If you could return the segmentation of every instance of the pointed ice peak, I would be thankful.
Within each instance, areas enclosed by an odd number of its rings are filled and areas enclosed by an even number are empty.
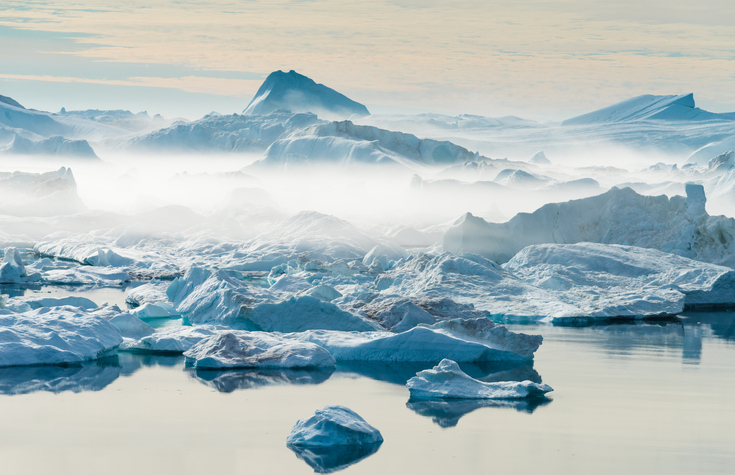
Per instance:
[[[342,94],[292,70],[287,73],[282,71],[276,71],[270,74],[263,83],[252,100],[243,113],[247,115],[265,115],[280,109],[284,109],[294,112],[312,112],[327,119],[345,119],[353,116],[362,117],[369,115],[369,112],[365,106],[350,99]]]
[[[22,109],[26,108],[13,99],[9,97],[0,95],[0,103],[2,103],[15,107]]]
[[[546,165],[550,165],[551,161],[548,159],[543,151],[540,151],[533,155],[529,161],[529,163],[536,164]]]

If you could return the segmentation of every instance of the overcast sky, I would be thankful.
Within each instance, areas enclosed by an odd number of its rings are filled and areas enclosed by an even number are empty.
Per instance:
[[[420,112],[467,113],[491,116],[513,115],[540,120],[562,119],[641,94],[677,94],[693,92],[699,106],[718,112],[735,110],[735,2],[731,0],[706,1],[678,0],[597,1],[593,0],[500,1],[484,0],[323,1],[159,0],[61,0],[57,1],[3,0],[0,5],[0,94],[13,97],[27,107],[55,111],[59,109],[118,108],[194,118],[213,110],[224,113],[242,112],[268,72],[293,69],[335,89],[368,106],[372,112]]]

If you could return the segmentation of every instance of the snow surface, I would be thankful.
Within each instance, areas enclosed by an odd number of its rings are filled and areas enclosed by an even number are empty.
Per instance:
[[[483,382],[469,376],[461,370],[456,362],[449,359],[443,359],[439,364],[431,369],[420,371],[406,383],[412,398],[419,399],[520,399],[532,397],[540,397],[553,390],[550,386],[529,381],[514,382],[510,381],[502,382]]]
[[[244,115],[261,115],[268,114],[280,109],[296,112],[312,112],[322,116],[328,117],[348,118],[352,116],[361,117],[369,115],[367,108],[332,89],[321,84],[317,84],[311,79],[292,70],[287,73],[280,71],[275,71],[267,77],[251,101],[243,112]]]
[[[184,353],[188,365],[201,369],[260,368],[310,368],[331,367],[335,365],[335,360],[328,351],[312,343],[297,341],[262,332],[242,332],[226,331],[200,341]]]
[[[137,340],[141,339],[154,333],[155,329],[140,319],[129,313],[120,313],[109,320],[109,322],[115,326],[119,330],[122,337]]]
[[[372,444],[383,443],[383,438],[379,431],[370,425],[360,416],[349,408],[337,405],[332,405],[316,411],[314,415],[308,418],[300,419],[294,426],[286,441],[287,445],[292,446],[310,447],[317,448],[339,446]]]
[[[58,307],[54,308],[42,308],[20,313],[16,313],[0,309],[0,366],[75,364],[113,354],[122,340],[118,329],[110,323],[98,317],[86,315],[78,309],[71,307]]]
[[[220,331],[228,329],[225,327],[218,327],[210,325],[198,325],[194,326],[168,327],[161,329],[136,341],[130,341],[125,346],[124,350],[160,353],[184,353],[197,343],[214,335],[218,335]]]

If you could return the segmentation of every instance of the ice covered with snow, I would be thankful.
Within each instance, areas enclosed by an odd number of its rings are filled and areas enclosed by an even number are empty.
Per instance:
[[[412,398],[419,399],[520,399],[532,397],[540,397],[553,390],[550,386],[529,381],[482,382],[469,376],[461,370],[456,362],[449,359],[443,359],[435,368],[420,371],[406,383]]]
[[[561,299],[593,299],[598,308],[609,306],[608,312],[619,312],[619,316],[665,313],[673,314],[680,313],[685,307],[729,307],[735,304],[735,272],[731,268],[699,262],[672,254],[638,247],[589,243],[579,243],[571,245],[547,244],[526,247],[505,265],[505,269],[529,283],[549,290],[558,291]],[[593,308],[589,307],[590,316],[595,315]]]
[[[154,279],[150,281],[138,286],[129,289],[127,292],[125,301],[130,305],[137,307],[146,303],[151,303],[168,302],[166,291],[171,282],[168,282]]]
[[[563,121],[563,125],[585,125],[627,121],[650,120],[687,121],[718,120],[735,120],[735,113],[712,113],[695,107],[694,95],[690,93],[677,96],[669,96],[643,95],[632,98],[602,109]]]
[[[734,136],[721,140],[707,144],[693,152],[686,160],[687,163],[696,164],[703,164],[707,163],[716,156],[735,150],[735,136]]]
[[[283,338],[279,336],[262,332],[226,331],[201,340],[184,353],[188,365],[201,369],[262,368],[312,368],[331,367],[335,365],[335,360],[328,351],[312,343]]]
[[[5,307],[17,312],[23,312],[44,307],[59,307],[66,306],[73,307],[85,310],[92,310],[98,308],[97,304],[88,298],[75,296],[58,297],[44,297],[37,295],[32,295],[28,296],[14,297],[8,299]]]
[[[0,264],[0,284],[10,284],[21,283],[38,282],[41,278],[40,273],[29,272],[24,265],[21,253],[19,250],[13,247],[9,247],[4,250],[3,260]]]
[[[533,354],[542,342],[541,336],[515,334],[515,338],[502,338],[486,337],[481,332],[475,333],[465,326],[468,322],[456,322],[452,325],[417,326],[401,333],[379,332],[343,332],[318,330],[287,334],[286,337],[314,343],[326,349],[339,361],[408,362],[436,362],[446,357],[463,362],[494,361],[527,361],[533,359]],[[465,327],[456,332],[452,326]],[[497,325],[502,328],[498,333],[507,333],[503,326]],[[496,325],[487,320],[486,327]],[[470,322],[469,326],[475,326],[477,322]]]
[[[311,112],[325,118],[336,118],[363,117],[369,115],[367,108],[363,105],[352,100],[342,94],[292,70],[288,72],[278,71],[272,72],[265,80],[251,101],[243,112],[244,115],[262,115],[271,113],[280,109],[296,112]]]
[[[273,111],[265,115],[230,115],[210,114],[200,119],[189,122],[177,122],[167,127],[128,139],[123,143],[123,147],[136,151],[156,152],[165,154],[180,153],[241,153],[261,154],[275,141],[293,131],[321,122],[316,115],[309,113],[293,113],[286,111]]]
[[[18,313],[0,309],[0,366],[75,364],[113,354],[122,340],[120,333],[116,327],[102,318],[86,315],[80,310],[70,307],[44,308]]]
[[[287,445],[294,446],[318,448],[340,446],[375,444],[383,442],[383,438],[380,431],[370,425],[359,415],[347,407],[336,405],[332,405],[316,411],[313,416],[297,421],[286,440]]]
[[[136,341],[131,342],[125,346],[126,350],[160,353],[183,353],[202,340],[218,334],[228,328],[209,325],[199,325],[195,326],[191,326],[169,327],[161,329]]]
[[[552,162],[548,159],[543,151],[540,151],[535,154],[529,159],[529,163],[540,165],[551,165]]]
[[[122,337],[137,340],[141,339],[154,333],[155,329],[137,317],[129,313],[120,313],[109,320],[109,322],[118,328]]]
[[[735,266],[735,259],[729,247],[735,235],[735,220],[721,216],[708,216],[704,210],[704,193],[700,184],[686,187],[689,197],[643,196],[628,188],[616,188],[597,196],[566,202],[548,204],[531,213],[521,213],[504,224],[489,223],[470,214],[463,216],[444,235],[444,249],[455,254],[470,252],[482,255],[499,263],[506,262],[527,245],[546,243],[569,244],[579,242],[595,242],[652,248],[707,262]]]
[[[15,216],[48,216],[76,214],[88,210],[78,195],[76,181],[70,168],[62,167],[56,171],[41,173],[17,172],[0,172],[0,213]]]
[[[143,320],[148,319],[178,317],[182,315],[171,305],[165,302],[161,302],[155,303],[147,302],[142,305],[130,311],[130,313]]]
[[[56,155],[84,159],[90,159],[99,160],[93,149],[86,140],[79,140],[67,139],[61,136],[55,136],[45,139],[34,141],[24,138],[17,134],[12,141],[7,145],[0,148],[0,153],[22,155]]]
[[[265,153],[265,158],[255,164],[259,166],[276,166],[280,167],[323,163],[342,166],[383,164],[388,165],[398,165],[409,170],[456,164],[479,159],[478,155],[448,141],[441,141],[430,139],[421,139],[414,135],[390,131],[370,126],[356,125],[350,121],[337,121],[312,126],[296,130],[289,135],[273,143]]]

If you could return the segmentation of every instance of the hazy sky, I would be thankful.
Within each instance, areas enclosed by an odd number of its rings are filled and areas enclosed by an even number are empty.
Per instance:
[[[453,0],[356,1],[348,0],[254,1],[218,0],[105,0],[2,0],[0,10],[0,94],[13,97],[26,106],[41,109],[120,108],[194,118],[213,110],[225,113],[242,111],[269,71],[293,69],[350,96],[376,112],[401,111],[430,111],[498,116],[511,114],[534,119],[562,119],[643,93],[672,94],[694,92],[699,106],[715,111],[735,111],[735,0],[617,0],[541,0],[531,1]]]

